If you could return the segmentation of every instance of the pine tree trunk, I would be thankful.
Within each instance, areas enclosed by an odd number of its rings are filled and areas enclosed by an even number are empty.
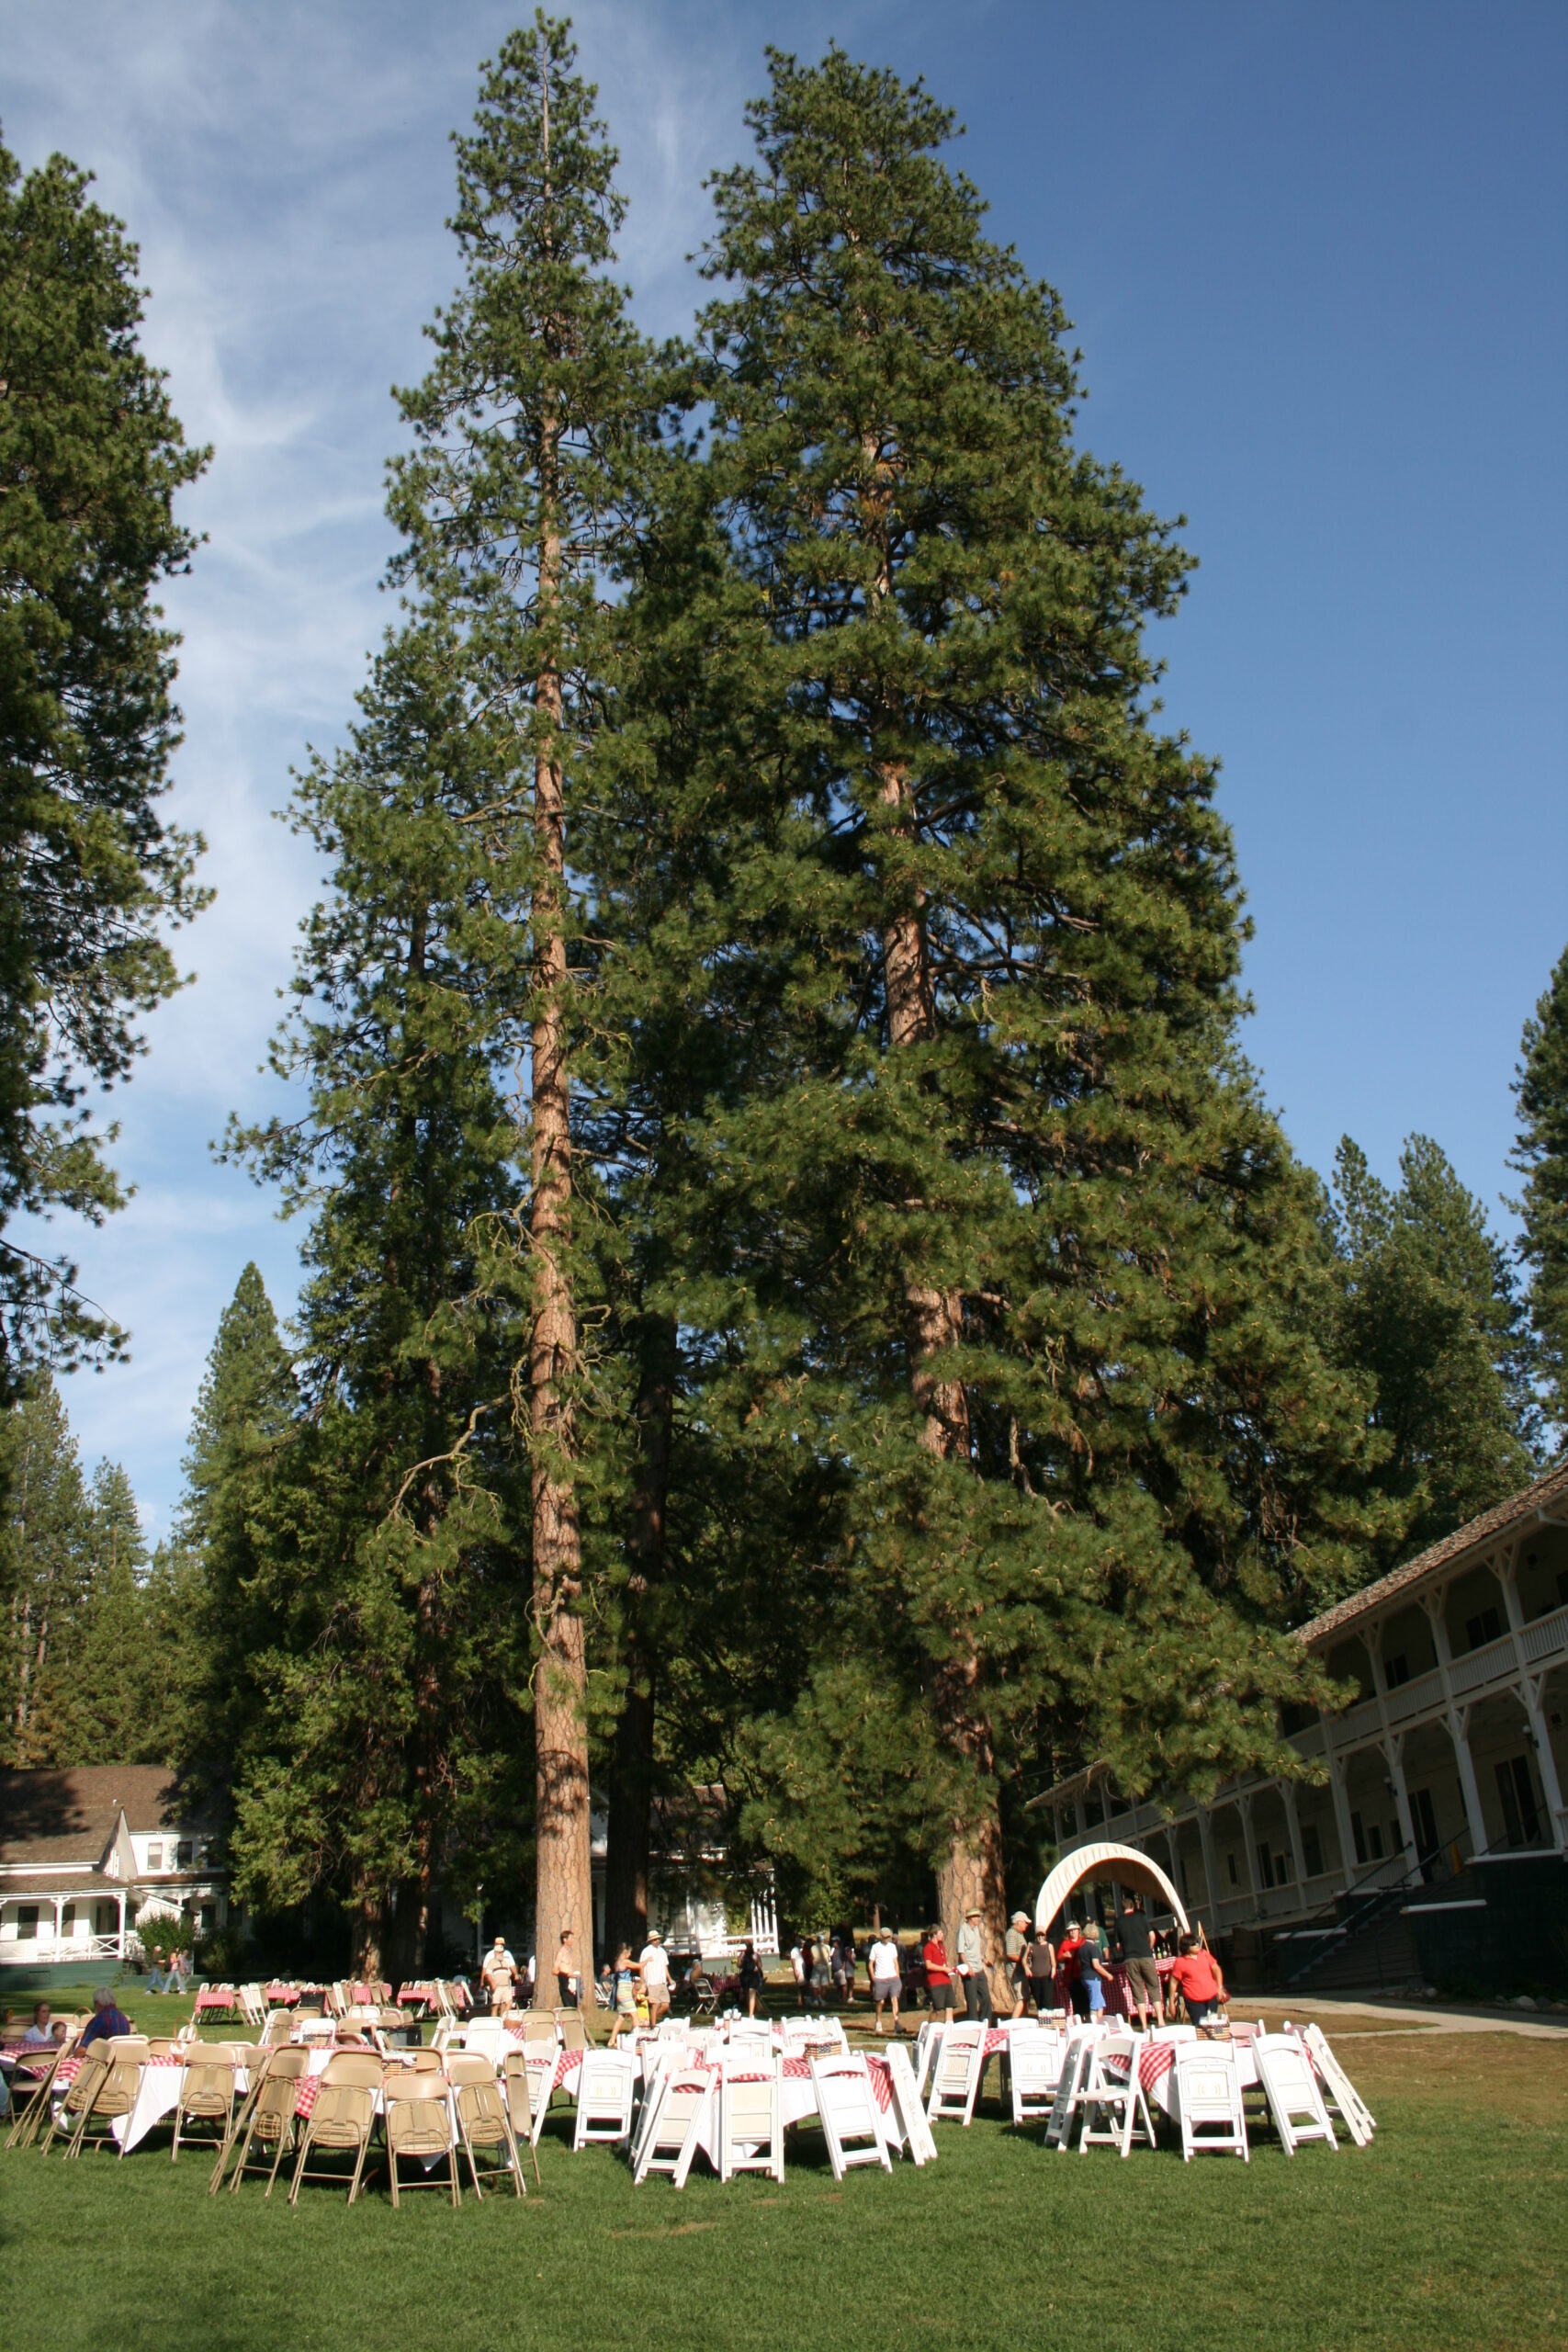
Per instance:
[[[637,1416],[641,1458],[637,1488],[634,1498],[631,1544],[634,1566],[626,1593],[632,1630],[627,1655],[627,1691],[616,1732],[612,1760],[606,1867],[606,1949],[612,1957],[623,1940],[636,1952],[646,1942],[650,1824],[657,1697],[656,1658],[640,1625],[648,1595],[662,1580],[672,1425],[676,1333],[673,1317],[646,1317],[641,1333]]]
[[[381,1895],[370,1892],[361,1894],[354,1917],[351,1936],[351,1978],[354,1983],[368,1983],[381,1981],[386,1933],[385,1904]]]
[[[543,730],[535,765],[535,832],[542,872],[534,902],[538,973],[532,1035],[531,1261],[533,1320],[529,1367],[535,1625],[539,1652],[535,1678],[536,1805],[536,2005],[552,2007],[556,1991],[549,1964],[563,1930],[570,1927],[585,1974],[593,1952],[585,1643],[581,1607],[581,1541],[573,1473],[570,1385],[576,1370],[576,1324],[570,1269],[571,1188],[563,771],[559,754],[564,697],[556,639],[561,588],[561,548],[555,517],[558,424],[550,422],[542,435],[539,608],[547,657],[536,684],[536,713]]]
[[[923,1283],[913,1266],[905,1272],[905,1306],[910,1394],[922,1417],[921,1442],[928,1453],[940,1461],[968,1461],[972,1442],[967,1399],[961,1381],[940,1379],[931,1369],[932,1359],[960,1344],[963,1324],[963,1294]],[[937,1871],[939,1911],[951,1950],[968,1908],[980,1905],[987,1955],[1000,1949],[1005,1908],[998,1817],[994,1804],[979,1820],[954,1822],[945,1859]],[[892,915],[883,931],[884,975],[890,1049],[898,1052],[932,1037],[936,1017],[922,893]],[[988,1778],[994,1764],[990,1724],[972,1704],[976,1664],[972,1655],[943,1679],[938,1709],[952,1745]],[[878,762],[883,803],[893,812],[896,830],[903,832],[911,821],[910,796],[906,777],[895,762]],[[868,515],[880,537],[890,504],[890,488],[878,488],[865,502]],[[874,594],[884,599],[894,593],[885,536]],[[867,435],[866,455],[874,463],[878,441]],[[887,468],[877,467],[882,482],[891,483]]]

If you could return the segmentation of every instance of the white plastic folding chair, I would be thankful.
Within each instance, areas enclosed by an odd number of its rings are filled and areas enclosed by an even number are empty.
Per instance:
[[[1069,2034],[1061,2061],[1047,2126],[1045,2144],[1062,2154],[1069,2146],[1074,2121],[1079,2112],[1084,2089],[1089,2075],[1095,2033],[1081,2030]]]
[[[895,2115],[906,2151],[919,2167],[937,2158],[937,2145],[921,2101],[920,2092],[909,2054],[901,2042],[894,2041],[886,2054]]]
[[[743,2042],[727,2055],[720,2068],[718,2168],[721,2180],[728,2180],[740,2170],[764,2171],[782,2183],[784,2178],[783,2058],[753,2047],[748,2050]]]
[[[986,2027],[981,2023],[953,2026],[941,2040],[933,2060],[927,2109],[930,2122],[957,2117],[966,2128],[972,2120],[984,2067]]]
[[[639,2051],[634,2053],[634,2064],[641,2064],[641,2093],[630,2140],[629,2158],[635,2173],[656,2114],[666,2077],[679,2060],[679,2054],[671,2044],[661,2044],[651,2035],[644,2038]]]
[[[951,2019],[927,2018],[919,2028],[916,2037],[914,2068],[918,2086],[922,2100],[926,2096],[930,2071],[935,2060],[935,2054],[951,2028]]]
[[[1065,2055],[1065,2043],[1056,2036],[1039,2033],[1026,2039],[1015,2037],[1010,2053],[1010,2087],[1014,2128],[1049,2120]]]
[[[1311,2060],[1297,2034],[1260,2032],[1254,2037],[1252,2046],[1260,2081],[1267,2097],[1269,2109],[1286,2154],[1292,2156],[1298,2144],[1321,2140],[1337,2151],[1337,2142]]]
[[[642,2140],[633,2173],[634,2185],[641,2185],[650,2172],[669,2173],[676,2188],[683,2188],[705,2128],[708,2126],[718,2081],[716,2071],[680,2065],[671,2068],[656,2087],[652,2119]]]
[[[1326,2101],[1331,2102],[1344,2122],[1353,2143],[1359,2147],[1369,2144],[1375,2130],[1375,2120],[1332,2052],[1319,2026],[1309,2024],[1302,2032],[1302,2041],[1322,2086]]]
[[[575,2153],[590,2143],[622,2144],[631,2137],[637,2065],[630,2054],[604,2050],[585,2051],[578,2075],[577,2103],[572,2145]]]
[[[810,2079],[835,2178],[841,2181],[848,2168],[875,2164],[891,2172],[891,2159],[863,2053],[809,2057]]]
[[[503,2063],[506,2052],[517,2046],[502,2019],[498,2018],[473,2018],[462,2030],[462,2046],[467,2052],[485,2054],[498,2071]],[[438,2046],[446,2047],[438,2036]]]
[[[1234,2046],[1227,2042],[1197,2040],[1175,2045],[1174,2094],[1180,2128],[1184,2163],[1199,2153],[1234,2154],[1250,2161],[1238,2062]]]
[[[1093,2145],[1113,2145],[1125,2159],[1135,2137],[1141,2136],[1150,2147],[1156,2144],[1155,2131],[1139,2073],[1145,2037],[1110,2030],[1091,2041],[1089,2070],[1081,2093],[1080,2154]]]
[[[768,2021],[761,2018],[746,2019],[737,2018],[730,2023],[728,2035],[728,2045],[732,2050],[759,2048],[771,2054],[773,2048],[773,2029]]]
[[[674,2041],[685,2043],[690,2037],[693,2030],[693,2021],[690,2017],[679,2018],[667,2016],[660,2020],[657,2031],[657,2037],[662,2041]]]

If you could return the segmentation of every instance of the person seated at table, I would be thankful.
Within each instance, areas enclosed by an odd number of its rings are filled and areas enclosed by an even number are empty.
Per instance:
[[[1142,2031],[1148,2031],[1151,2007],[1159,2024],[1165,2023],[1160,1980],[1155,1955],[1154,1937],[1146,1916],[1140,1909],[1131,1894],[1125,1896],[1119,1926],[1119,1934],[1131,2005],[1135,2008]]]
[[[26,2049],[54,2048],[56,2036],[51,2021],[51,2004],[46,2000],[40,2000],[35,2006],[31,2022],[22,2036],[22,2047]]]
[[[1210,2026],[1226,1996],[1222,1971],[1213,1953],[1190,1933],[1180,1937],[1179,1953],[1170,1969],[1170,1981],[1180,1993],[1191,2022],[1201,2030]]]
[[[94,2013],[82,2036],[81,2045],[84,2051],[95,2041],[129,2035],[135,2030],[116,2004],[112,1990],[107,1987],[96,1990],[94,1995]]]

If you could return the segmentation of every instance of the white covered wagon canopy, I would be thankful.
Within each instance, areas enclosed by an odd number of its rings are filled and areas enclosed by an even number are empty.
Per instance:
[[[1046,1928],[1077,1886],[1088,1881],[1113,1882],[1157,1900],[1171,1910],[1184,1933],[1190,1928],[1181,1899],[1169,1878],[1149,1856],[1127,1846],[1105,1840],[1077,1848],[1057,1863],[1042,1886],[1035,1909],[1036,1928]]]

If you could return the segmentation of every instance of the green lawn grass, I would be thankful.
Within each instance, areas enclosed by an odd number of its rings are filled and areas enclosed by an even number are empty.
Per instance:
[[[818,2136],[792,2133],[784,2188],[755,2176],[725,2186],[698,2172],[679,2195],[662,2179],[633,2190],[624,2160],[546,2139],[542,2193],[449,2204],[422,2193],[393,2212],[380,2186],[351,2213],[341,2193],[309,2191],[297,2212],[256,2186],[209,2199],[207,2159],[196,2150],[171,2167],[165,2132],[128,2157],[0,2154],[0,2241],[13,2342],[34,2352],[165,2352],[172,2336],[197,2352],[291,2352],[294,2346],[453,2346],[453,2352],[525,2352],[578,2342],[598,2352],[758,2352],[853,2336],[886,2352],[914,2346],[1091,2344],[1097,2352],[1238,2348],[1560,2346],[1568,2337],[1568,2041],[1336,2035],[1336,2043],[1380,2119],[1371,2148],[1284,2155],[1260,2135],[1250,2165],[1212,2158],[1185,2168],[1175,2152],[1049,2155],[986,2111],[969,2131],[941,2126],[936,2166],[853,2173],[836,2188]]]

